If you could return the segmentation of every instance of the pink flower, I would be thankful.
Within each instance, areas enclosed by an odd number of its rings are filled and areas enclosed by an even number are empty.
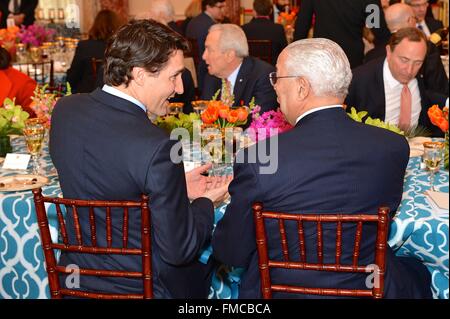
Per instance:
[[[286,120],[283,113],[279,109],[266,112],[261,115],[259,113],[261,109],[261,106],[256,106],[252,111],[252,122],[250,126],[250,134],[253,140],[257,142],[263,140],[267,138],[287,131],[291,129],[292,127]]]

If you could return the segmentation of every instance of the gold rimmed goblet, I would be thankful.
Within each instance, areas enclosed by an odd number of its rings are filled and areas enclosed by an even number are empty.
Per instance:
[[[26,142],[28,150],[32,157],[33,168],[32,173],[38,176],[40,171],[39,159],[45,134],[45,128],[44,124],[41,119],[35,118],[26,120],[23,132]]]
[[[207,107],[208,101],[204,100],[196,100],[191,102],[194,112],[198,114],[199,116]]]

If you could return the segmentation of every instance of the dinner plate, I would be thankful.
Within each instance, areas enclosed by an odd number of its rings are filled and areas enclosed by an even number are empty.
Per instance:
[[[36,175],[20,174],[22,175],[15,175],[0,177],[0,191],[6,192],[19,191],[23,191],[41,187],[47,184],[49,181],[47,177]]]

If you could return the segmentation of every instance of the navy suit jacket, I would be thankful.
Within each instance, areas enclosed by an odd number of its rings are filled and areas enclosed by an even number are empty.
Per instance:
[[[19,13],[25,14],[25,18],[23,24],[23,25],[28,26],[33,24],[35,20],[35,10],[38,4],[38,0],[22,0],[20,6]],[[0,28],[6,28],[6,24],[7,18],[9,14],[9,0],[0,0],[0,9],[1,13],[0,24]]]
[[[272,41],[272,65],[276,65],[277,59],[282,50],[287,46],[287,41],[283,26],[265,18],[254,18],[248,23],[243,25],[242,28],[246,35],[247,39],[260,40],[268,40]]]
[[[425,22],[429,29],[431,34],[438,30],[438,29],[443,28],[443,24],[442,21],[438,20],[433,17],[426,16],[425,18]]]
[[[186,31],[186,38],[196,39],[198,44],[199,54],[199,64],[197,67],[197,71],[198,87],[203,88],[204,78],[208,72],[207,67],[205,62],[202,58],[203,53],[205,49],[205,41],[210,27],[215,24],[214,20],[208,15],[204,11],[201,14],[195,17],[188,23]]]
[[[52,118],[50,153],[58,173],[63,194],[67,198],[110,200],[139,200],[141,194],[149,194],[152,225],[152,261],[154,281],[154,293],[156,298],[206,298],[209,288],[207,267],[197,261],[199,251],[210,240],[213,223],[213,204],[209,199],[200,198],[190,203],[186,193],[186,184],[183,163],[173,164],[169,154],[175,142],[170,140],[166,133],[151,123],[144,111],[131,102],[97,89],[90,94],[78,94],[63,98],[57,103]],[[61,265],[73,264],[90,268],[120,269],[126,267],[135,271],[140,270],[142,260],[140,256],[94,255],[83,256],[71,253],[61,256]],[[142,280],[123,278],[93,277],[86,281],[81,277],[81,289],[103,289],[109,292],[124,293],[135,293],[142,289]],[[140,212],[129,211],[129,248],[140,246]],[[122,214],[115,215],[113,210],[113,245],[121,247]],[[105,215],[96,216],[98,245],[106,247]],[[81,231],[85,242],[90,243],[90,232],[88,214],[80,212]],[[66,218],[70,237],[73,241],[73,218]]]
[[[235,99],[235,105],[238,106],[243,104],[248,106],[253,97],[255,98],[255,104],[261,106],[261,113],[278,108],[277,96],[270,82],[268,74],[275,71],[275,67],[259,59],[252,57],[245,57],[238,73],[233,91]],[[211,99],[218,90],[221,89],[222,84],[221,79],[208,74],[205,78],[205,83],[202,92],[202,99]]]
[[[345,102],[349,109],[354,106],[358,111],[367,111],[369,116],[373,118],[379,118],[384,121],[386,108],[385,97],[383,74],[383,66],[385,58],[381,57],[365,64],[353,70],[353,78],[349,88],[349,92]],[[423,79],[419,74],[417,78],[421,99],[422,108],[419,119],[419,125],[426,127],[431,130],[433,135],[438,136],[442,135],[442,132],[430,122],[427,113],[428,108],[435,104],[442,106],[445,104],[446,96],[426,90],[424,84]]]
[[[376,5],[381,8],[380,0],[302,0],[300,10],[297,18],[295,27],[294,40],[307,38],[309,30],[311,26],[313,16],[315,15],[314,37],[319,38],[327,38],[332,40],[339,44],[345,52],[350,62],[352,68],[359,66],[363,61],[364,54],[363,33],[363,29],[366,24],[366,18],[371,15],[371,11],[367,12],[366,9],[369,5]],[[388,38],[389,34],[384,17],[383,11],[380,9],[380,26],[371,29],[376,37],[376,41],[382,41]]]
[[[427,44],[427,54],[423,64],[419,72],[419,77],[423,78],[425,89],[449,96],[449,81],[441,59],[439,50],[432,42],[428,41]],[[383,43],[376,46],[366,54],[364,61],[366,63],[372,60],[382,57],[386,57],[386,47],[387,43]]]
[[[271,160],[277,160],[278,168],[274,174],[261,174],[262,163],[258,160],[234,165],[234,179],[229,188],[231,199],[224,216],[215,229],[212,244],[214,257],[222,263],[248,269],[241,278],[239,298],[261,298],[253,216],[250,205],[260,200],[266,210],[309,214],[325,214],[338,213],[355,214],[360,213],[377,214],[378,207],[389,206],[393,215],[401,201],[404,175],[409,155],[409,147],[404,137],[386,130],[355,122],[340,107],[315,112],[301,119],[294,129],[278,136],[278,152],[272,155]],[[385,284],[385,296],[389,298],[430,297],[430,275],[425,267],[414,259],[396,257],[388,245]],[[351,288],[365,288],[365,275],[327,273],[312,271],[272,269],[272,282],[279,284],[299,284],[309,287],[326,287],[333,286]],[[359,263],[373,263],[374,244],[376,236],[376,225],[364,228]],[[324,263],[335,263],[336,225],[323,225]],[[282,258],[278,223],[266,222],[270,258]],[[343,227],[342,263],[351,263],[355,231],[354,225]],[[317,240],[316,225],[304,224],[308,262],[317,262],[316,245]],[[297,225],[286,223],[290,257],[299,261]],[[259,143],[238,154],[245,158],[263,144]],[[274,297],[289,297],[284,294],[274,294]],[[308,299],[308,295],[294,295]],[[405,267],[406,259],[409,266]]]

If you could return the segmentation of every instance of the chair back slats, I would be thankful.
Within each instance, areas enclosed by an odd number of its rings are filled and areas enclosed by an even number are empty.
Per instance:
[[[123,224],[123,248],[127,248],[128,246],[128,208],[126,207],[124,207]]]
[[[43,197],[40,189],[34,189],[33,194],[44,253],[52,298],[61,298],[65,296],[104,299],[148,299],[153,298],[153,290],[152,285],[153,281],[151,259],[151,218],[148,203],[148,196],[142,195],[141,201],[109,201],[68,199]],[[84,276],[115,277],[122,277],[142,279],[143,285],[143,294],[112,294],[101,292],[92,292],[60,288],[58,275],[65,275],[73,273],[73,270],[62,266],[57,266],[54,250],[58,250],[80,254],[109,254],[142,256],[142,271],[95,269],[79,268],[79,275]],[[141,245],[137,248],[128,248],[129,208],[140,208],[141,230]],[[123,247],[112,247],[112,219],[111,208],[121,208],[124,212],[123,218],[124,222],[122,240]],[[63,239],[63,243],[53,243],[51,237],[44,203],[50,203],[55,204],[61,233]],[[106,223],[106,247],[98,247],[96,235],[96,214],[104,214]],[[83,245],[80,223],[81,214],[88,213],[87,218],[90,224],[91,246]],[[73,228],[75,233],[75,244],[71,245],[68,240],[66,224],[60,206],[65,204],[67,216],[71,214],[74,222]],[[86,211],[77,209],[80,207],[88,207]],[[103,208],[97,212],[94,208]]]
[[[79,221],[79,217],[77,208],[73,203],[71,206],[74,224],[75,233],[75,237],[77,242],[79,246],[83,245],[81,230],[80,224]],[[69,212],[70,210],[67,204],[66,206],[66,211]]]
[[[69,242],[66,227],[63,214],[62,213],[61,208],[59,204],[56,205],[56,209],[59,226],[60,231],[63,242],[65,245],[69,245]]]
[[[284,222],[281,218],[279,221],[279,230],[281,239],[281,243],[282,247],[283,258],[285,261],[289,261],[289,254],[287,240],[285,227]]]
[[[93,207],[89,207],[89,219],[91,235],[91,245],[95,247],[96,246],[97,246],[96,227],[95,214],[94,209]]]
[[[362,229],[362,223],[361,221],[357,223],[357,226],[355,236],[355,241],[353,255],[353,264],[355,267],[358,263],[358,260],[359,256],[361,239]]]
[[[54,87],[54,60],[45,60],[40,62],[26,63],[28,62],[15,64],[13,65],[19,70],[35,80],[35,81],[41,85],[47,84],[51,87]]]
[[[249,53],[250,56],[256,57],[270,64],[274,64],[274,61],[272,61],[272,41],[270,40],[260,40],[248,39]]]
[[[300,261],[301,262],[306,262],[306,252],[304,234],[303,221],[299,220],[300,221],[297,221],[298,232],[299,242]]]
[[[258,261],[259,265],[260,275],[262,294],[264,299],[270,299],[272,296],[271,284],[269,268],[268,261],[268,253],[266,248],[267,244],[267,240],[265,228],[264,221],[262,214],[262,204],[258,203],[253,205],[256,237],[256,243],[258,255]]]
[[[112,247],[112,224],[111,213],[111,209],[112,208],[108,207],[106,209],[106,237],[107,247],[110,248]]]
[[[319,220],[317,223],[317,255],[318,263],[321,264],[323,263],[323,241],[322,228],[322,224]]]
[[[389,208],[385,207],[379,208],[377,215],[357,214],[353,215],[347,214],[295,214],[278,212],[264,211],[262,203],[256,203],[252,206],[253,210],[256,234],[256,241],[261,283],[261,291],[264,299],[271,298],[273,292],[296,293],[303,294],[383,298],[384,282]],[[370,289],[342,289],[337,287],[321,288],[294,286],[275,284],[271,282],[270,268],[281,268],[285,269],[356,273],[373,273],[378,282]],[[363,227],[363,223],[377,223],[377,231],[376,240],[374,249],[375,265],[362,265],[358,263],[359,259]],[[283,260],[271,260],[268,255],[268,244],[265,223],[265,219],[276,220],[279,225],[281,237],[281,245],[283,253]],[[307,263],[306,258],[305,232],[303,222],[316,222],[317,242],[317,263]],[[299,261],[293,261],[286,257],[285,253],[288,249],[286,229],[284,227],[284,220],[297,221],[297,229],[298,245],[300,252]],[[343,223],[357,224],[355,234],[351,264],[341,264],[342,253]],[[323,223],[336,223],[335,264],[323,262],[324,248],[323,239],[328,237],[324,233]]]
[[[342,253],[342,223],[340,220],[338,223],[337,221],[336,240],[336,261],[335,261],[337,265],[340,265],[340,260]]]
[[[142,200],[141,220],[142,246],[142,253],[143,275],[144,298],[147,299],[153,296],[152,274],[151,253],[151,216],[149,210],[148,204],[148,200]],[[128,213],[128,210],[125,211]]]

